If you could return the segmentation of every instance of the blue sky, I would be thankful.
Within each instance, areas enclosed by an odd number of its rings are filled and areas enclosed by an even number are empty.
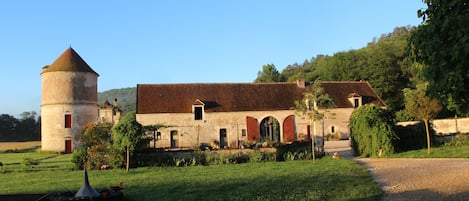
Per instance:
[[[179,0],[105,1],[65,1],[61,0],[41,1],[0,1],[0,92],[2,96],[0,104],[0,114],[6,113],[16,116],[25,111],[40,111],[41,85],[40,74],[43,66],[50,64],[71,45],[94,70],[99,73],[98,88],[99,92],[116,88],[133,87],[141,83],[202,83],[225,82],[252,82],[264,64],[274,64],[280,72],[287,64],[300,63],[319,54],[331,55],[335,53],[363,47],[375,37],[391,32],[396,26],[419,25],[422,20],[416,17],[417,10],[425,7],[421,0],[361,0],[357,1],[337,0],[298,1],[262,0],[239,0],[227,1],[213,0],[183,1]]]

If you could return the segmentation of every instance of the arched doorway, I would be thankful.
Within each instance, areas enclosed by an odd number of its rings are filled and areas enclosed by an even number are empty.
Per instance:
[[[260,130],[260,141],[265,142],[265,141],[270,142],[280,142],[280,125],[278,120],[271,116],[268,116],[262,120],[259,126]]]

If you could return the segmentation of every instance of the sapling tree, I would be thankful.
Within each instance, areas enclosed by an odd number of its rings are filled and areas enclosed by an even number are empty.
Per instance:
[[[128,113],[122,117],[116,125],[112,128],[113,138],[113,147],[118,154],[124,152],[126,153],[126,172],[130,171],[129,170],[130,164],[130,157],[135,149],[139,141],[144,134],[142,125],[136,121],[135,113]]]
[[[439,101],[431,98],[426,95],[426,85],[417,85],[417,88],[413,90],[411,89],[404,89],[404,93],[406,105],[405,106],[407,113],[412,116],[416,117],[420,119],[424,122],[425,126],[426,133],[427,139],[427,151],[430,156],[431,152],[431,142],[429,125],[429,121],[436,117],[439,112],[441,111],[442,107]]]
[[[303,93],[303,97],[300,101],[295,101],[295,112],[301,116],[307,117],[309,121],[310,125],[313,124],[313,130],[311,140],[312,138],[312,144],[313,162],[315,159],[315,140],[317,128],[316,130],[316,125],[317,120],[323,119],[324,114],[319,111],[320,108],[325,108],[333,106],[333,102],[332,101],[321,86],[319,80],[316,80],[309,88],[309,90]],[[310,128],[311,131],[311,125]]]

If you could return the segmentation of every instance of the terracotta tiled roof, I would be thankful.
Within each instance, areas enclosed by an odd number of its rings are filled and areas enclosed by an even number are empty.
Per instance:
[[[94,73],[98,75],[78,54],[75,50],[70,47],[57,58],[51,65],[44,67],[44,68],[42,73],[49,72],[58,71],[62,71],[83,72],[89,72]]]
[[[293,108],[295,100],[300,100],[305,92],[309,87],[301,88],[295,83],[216,83],[212,84],[141,84],[137,85],[137,113],[141,114],[156,113],[191,113],[193,105],[205,105],[205,112],[221,112],[254,111],[287,110]],[[334,101],[336,107],[341,108],[353,108],[352,103],[348,100],[348,96],[353,93],[363,97],[364,104],[371,103],[381,106],[385,106],[384,104],[367,82],[320,82],[325,91]]]
[[[301,99],[304,88],[298,88],[296,83],[221,83],[217,84],[141,84],[137,86],[137,113],[141,114],[150,113],[191,113],[193,104],[201,105],[197,100],[203,103],[206,112],[251,111],[288,110],[294,106],[294,101]]]
[[[349,101],[348,98],[355,97],[362,97],[363,104],[374,104],[378,106],[384,107],[385,105],[384,103],[376,93],[368,82],[360,81],[322,81],[321,85],[330,98],[332,98],[336,107],[341,108],[348,108],[353,107],[352,102]]]

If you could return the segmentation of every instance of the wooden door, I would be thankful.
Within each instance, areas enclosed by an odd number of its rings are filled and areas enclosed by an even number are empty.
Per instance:
[[[227,136],[227,132],[226,129],[220,129],[219,131],[220,147],[221,148],[226,148],[224,147],[228,146]]]
[[[67,139],[66,141],[65,139],[65,154],[67,154],[72,153],[72,141],[71,139]]]
[[[178,140],[179,136],[177,131],[171,131],[170,134],[171,148],[175,148],[179,147],[179,143]]]
[[[248,116],[246,117],[247,131],[247,135],[248,141],[258,141],[260,138],[259,129],[259,125],[258,120],[252,117]]]
[[[283,142],[293,142],[295,139],[295,130],[294,115],[290,115],[284,120],[283,125]]]

